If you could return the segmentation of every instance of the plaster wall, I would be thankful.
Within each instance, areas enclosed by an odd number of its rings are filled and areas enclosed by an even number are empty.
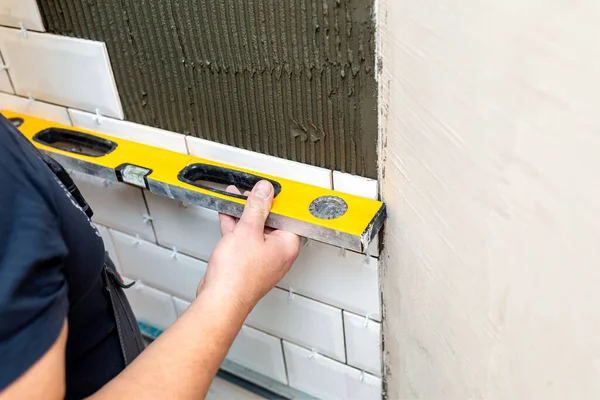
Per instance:
[[[383,255],[384,338],[388,399],[588,399],[600,397],[600,225],[600,134],[600,90],[599,3],[594,1],[488,0],[382,0],[378,3],[381,131],[383,148],[383,198],[389,210]]]

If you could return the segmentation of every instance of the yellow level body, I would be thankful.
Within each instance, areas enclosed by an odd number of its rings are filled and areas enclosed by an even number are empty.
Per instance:
[[[359,252],[365,252],[370,242],[379,231],[385,218],[385,207],[382,202],[343,193],[237,167],[163,149],[96,132],[71,127],[9,111],[1,111],[8,118],[21,124],[17,128],[39,149],[50,155],[68,169],[75,170],[109,180],[124,182],[119,177],[119,168],[128,165],[151,171],[144,177],[146,189],[155,193],[238,217],[243,211],[245,199],[196,185],[182,179],[182,172],[191,166],[200,166],[198,171],[213,170],[231,172],[235,176],[265,178],[280,186],[273,203],[267,225],[274,228],[287,230],[308,238]],[[65,136],[53,136],[54,143],[41,141],[41,132],[71,132],[85,135],[116,144],[113,150],[104,155],[94,156],[64,150],[58,147]],[[235,184],[235,180],[227,183]]]

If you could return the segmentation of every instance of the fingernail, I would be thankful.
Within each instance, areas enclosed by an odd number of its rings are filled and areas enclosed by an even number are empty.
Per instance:
[[[262,181],[258,182],[254,189],[254,193],[258,198],[265,199],[269,197],[271,190],[271,184],[267,181]]]

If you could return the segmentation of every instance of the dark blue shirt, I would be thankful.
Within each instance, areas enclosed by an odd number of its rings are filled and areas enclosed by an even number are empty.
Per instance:
[[[0,115],[0,391],[12,383],[47,352],[56,340],[65,320],[69,321],[66,358],[67,398],[82,398],[95,392],[124,368],[124,363],[109,296],[104,286],[101,274],[104,258],[104,247],[100,235],[61,183],[38,155],[37,151],[8,120]]]

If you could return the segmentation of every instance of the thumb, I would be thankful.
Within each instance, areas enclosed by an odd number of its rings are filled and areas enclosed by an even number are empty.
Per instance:
[[[244,211],[238,223],[238,227],[248,232],[248,234],[263,234],[265,222],[270,212],[274,194],[274,190],[272,185],[269,181],[261,180],[254,187],[252,191],[248,196]]]

